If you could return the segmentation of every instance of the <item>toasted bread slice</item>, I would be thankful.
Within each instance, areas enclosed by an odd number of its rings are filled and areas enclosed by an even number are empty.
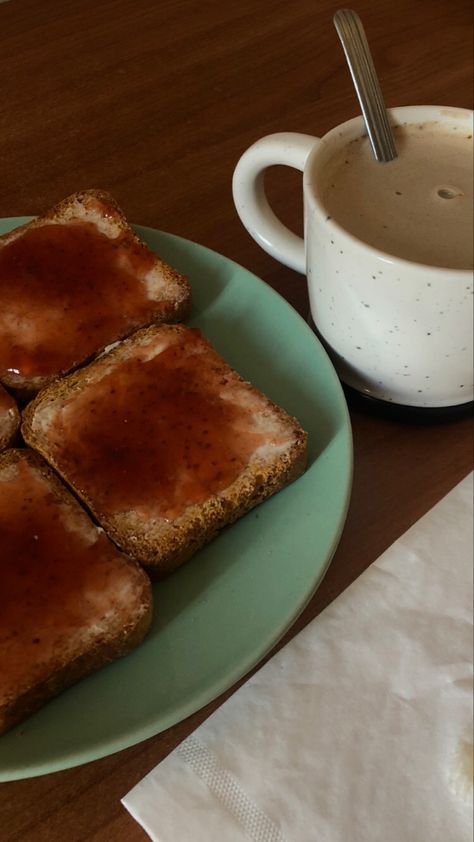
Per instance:
[[[151,619],[151,596],[149,580],[143,570],[120,553],[101,530],[92,523],[88,515],[39,456],[28,450],[6,450],[0,457],[0,733],[30,714],[50,698],[92,671],[126,653],[143,639]]]
[[[244,380],[221,358],[199,331],[177,324],[141,330],[97,361],[42,391],[24,412],[22,432],[27,442],[49,461],[86,504],[112,539],[128,554],[159,576],[172,571],[228,524],[302,474],[306,460],[306,435],[299,423]]]
[[[103,191],[89,190],[72,195],[35,220],[0,237],[0,380],[21,397],[29,397],[57,376],[75,368],[114,342],[149,324],[184,320],[190,307],[190,288],[186,279],[166,264],[134,233],[113,198]]]
[[[14,441],[20,426],[20,414],[15,401],[0,384],[0,451],[10,447]]]

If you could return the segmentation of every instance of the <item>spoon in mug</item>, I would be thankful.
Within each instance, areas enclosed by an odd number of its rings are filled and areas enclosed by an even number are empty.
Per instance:
[[[385,107],[381,90],[368,43],[360,18],[354,11],[343,9],[336,12],[333,21],[342,45],[356,91],[374,156],[377,161],[387,162],[392,160],[398,156],[393,134]]]

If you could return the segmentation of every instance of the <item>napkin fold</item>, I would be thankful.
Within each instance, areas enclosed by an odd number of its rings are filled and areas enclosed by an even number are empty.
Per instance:
[[[155,842],[372,842],[472,842],[472,789],[473,531],[473,477],[472,473],[399,539],[340,596],[260,670],[122,800],[125,807]]]

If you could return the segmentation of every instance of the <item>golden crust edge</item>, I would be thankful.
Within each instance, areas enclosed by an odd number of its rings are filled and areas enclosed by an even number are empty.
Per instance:
[[[50,402],[60,401],[76,391],[81,391],[109,363],[126,356],[129,347],[135,347],[148,338],[164,332],[178,332],[189,329],[180,324],[144,328],[86,368],[78,371],[42,391],[23,412],[22,434],[29,445],[40,452],[46,461],[54,467],[76,495],[78,495],[95,520],[100,523],[111,539],[128,555],[146,568],[150,575],[167,575],[187,560],[226,526],[234,522],[253,508],[298,478],[305,470],[307,459],[307,435],[297,420],[246,380],[221,357],[227,373],[238,384],[243,383],[251,391],[264,398],[266,405],[293,430],[294,440],[287,451],[272,462],[252,462],[231,486],[200,504],[189,509],[175,521],[175,526],[165,535],[161,526],[150,532],[151,536],[129,539],[120,526],[121,515],[111,519],[103,516],[88,496],[80,492],[61,470],[54,457],[33,430],[34,415]],[[199,536],[194,533],[192,524],[198,511],[203,519],[208,518],[205,528],[199,530]],[[165,552],[149,546],[153,540],[162,545],[168,543],[169,549]]]
[[[138,589],[136,602],[140,609],[133,621],[121,625],[119,632],[113,639],[96,641],[84,652],[79,652],[73,660],[59,664],[48,677],[28,688],[19,695],[0,707],[0,735],[33,713],[58,694],[88,675],[131,651],[142,642],[150,627],[153,609],[151,584],[147,574],[137,562],[118,549],[107,535],[112,548],[135,576]],[[5,467],[21,459],[39,471],[42,476],[46,478],[58,502],[69,504],[79,511],[83,517],[90,521],[90,517],[81,504],[57,475],[49,463],[36,451],[26,448],[10,448],[0,453],[0,470]]]
[[[0,423],[3,419],[3,433],[1,430],[1,422],[0,425],[0,452],[15,445],[19,432],[21,423],[21,417],[19,409],[14,398],[0,385],[0,398],[4,392],[12,399],[10,405],[6,407],[4,416],[0,408]]]
[[[167,263],[161,257],[151,250],[147,243],[133,230],[120,206],[111,194],[101,189],[92,188],[78,191],[64,198],[40,215],[7,233],[0,236],[0,248],[28,229],[40,225],[44,219],[61,219],[64,211],[77,201],[81,203],[88,197],[96,199],[108,205],[115,222],[121,230],[129,235],[130,239],[144,246],[153,253],[156,262],[164,276],[178,286],[179,296],[166,302],[168,307],[165,313],[156,313],[144,322],[116,337],[115,341],[121,341],[132,336],[136,331],[151,326],[178,322],[184,320],[189,316],[192,305],[192,294],[188,279]],[[89,364],[102,354],[106,345],[95,350],[93,355],[75,362],[67,370],[48,375],[29,378],[5,374],[1,377],[0,382],[9,389],[22,404],[34,397],[39,391],[72,372]],[[162,300],[155,303],[162,307]]]

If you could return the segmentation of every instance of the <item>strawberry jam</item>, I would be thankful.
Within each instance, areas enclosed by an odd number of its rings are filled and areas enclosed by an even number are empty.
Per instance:
[[[234,482],[259,446],[275,446],[292,437],[287,425],[276,420],[273,410],[269,413],[267,400],[240,380],[197,329],[170,328],[161,330],[151,342],[133,346],[124,351],[125,359],[115,361],[105,375],[70,396],[47,431],[47,444],[61,473],[82,494],[86,496],[98,518],[130,510],[171,518],[179,515],[190,505],[199,503],[228,487]],[[263,427],[258,424],[265,412],[271,418]]]
[[[2,247],[0,243],[0,376],[17,375],[28,378],[53,374],[66,371],[115,340],[148,323],[157,312],[166,312],[167,303],[158,303],[149,298],[143,280],[156,261],[156,257],[146,246],[123,234],[111,239],[92,223],[74,220],[66,224],[49,223],[30,228]]]
[[[23,454],[28,452],[17,451],[18,457],[14,464],[0,463],[0,697],[21,687],[21,682],[47,676],[48,662],[58,657],[58,652],[67,658],[67,645],[74,645],[74,635],[90,622],[100,625],[101,616],[110,610],[130,576],[128,564],[102,532],[95,527],[76,501],[65,492],[67,503],[60,499],[54,487]]]

